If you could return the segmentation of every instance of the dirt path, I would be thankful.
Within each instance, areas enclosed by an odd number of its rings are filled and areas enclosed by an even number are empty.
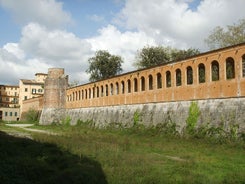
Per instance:
[[[42,130],[32,128],[28,128],[31,127],[35,124],[6,124],[6,126],[15,127],[21,128],[22,129],[26,131],[32,132],[45,133],[43,134],[54,135],[58,135],[58,133],[50,132],[52,131]],[[21,133],[19,134],[23,134],[25,133]]]

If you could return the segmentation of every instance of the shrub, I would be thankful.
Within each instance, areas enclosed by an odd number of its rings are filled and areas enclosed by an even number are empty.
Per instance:
[[[198,106],[197,102],[191,102],[191,104],[189,108],[189,112],[188,117],[186,120],[186,132],[190,135],[194,135],[196,126],[197,124],[200,113],[200,110]]]
[[[30,108],[27,112],[23,113],[23,119],[29,122],[33,122],[36,123],[40,120],[39,119],[40,112],[32,108]]]

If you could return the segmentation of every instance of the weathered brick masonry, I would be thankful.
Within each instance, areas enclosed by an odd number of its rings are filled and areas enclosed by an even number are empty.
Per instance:
[[[74,124],[78,119],[95,121],[100,126],[104,126],[109,123],[113,123],[117,122],[128,123],[132,122],[133,115],[136,110],[141,114],[141,122],[145,124],[154,124],[164,122],[169,116],[182,126],[188,114],[188,109],[191,101],[197,101],[202,111],[201,122],[206,122],[219,123],[219,118],[228,123],[237,122],[243,127],[245,123],[245,119],[241,116],[245,111],[245,43],[204,53],[184,60],[169,63],[159,66],[131,72],[107,79],[82,85],[67,89],[65,97],[53,102],[51,97],[46,103],[52,106],[57,104],[59,100],[62,100],[62,105],[66,110],[65,116],[71,116]],[[45,94],[49,93],[48,88],[49,83],[45,83]],[[231,112],[233,115],[228,116]],[[55,93],[55,90],[50,90]]]

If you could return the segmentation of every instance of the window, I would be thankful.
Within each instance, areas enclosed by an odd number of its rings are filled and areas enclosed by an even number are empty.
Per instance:
[[[17,112],[15,112],[14,115],[17,116]]]
[[[125,91],[125,86],[124,81],[121,81],[121,91],[123,95]]]
[[[149,86],[149,90],[152,90],[153,88],[153,79],[152,75],[150,75],[148,76]]]
[[[187,69],[187,85],[193,84],[193,71],[191,66],[188,66]]]
[[[82,92],[78,91],[78,100],[81,100],[81,93]]]
[[[245,77],[245,53],[242,57],[242,76]]]
[[[128,89],[128,93],[131,93],[131,81],[129,79],[127,82]]]
[[[87,95],[87,89],[85,89],[85,98],[86,100],[88,96]]]
[[[145,79],[142,75],[141,80],[141,91],[145,91]]]
[[[99,89],[98,85],[96,89],[97,91],[97,99],[99,96]]]
[[[198,73],[199,83],[204,83],[205,81],[205,65],[201,63],[201,64],[198,65]]]
[[[84,99],[84,90],[82,90],[82,99]]]
[[[137,80],[138,79],[134,78],[134,92],[137,92],[138,90],[138,85]]]
[[[25,88],[25,92],[28,92],[28,88]]]
[[[226,59],[226,79],[231,79],[235,78],[235,72],[234,59],[230,57]]]
[[[24,96],[24,100],[27,100],[27,96]]]
[[[104,90],[102,85],[101,87],[101,96],[102,98],[104,94]]]
[[[110,87],[110,95],[113,95],[114,87],[113,89],[113,84],[111,82]]]
[[[162,77],[161,73],[157,73],[157,87],[158,89],[162,88]]]
[[[211,64],[212,74],[212,81],[218,81],[219,79],[219,63],[217,61],[213,61]]]
[[[5,116],[8,116],[8,112],[5,112]]]
[[[38,93],[42,93],[42,89],[38,89]]]
[[[181,70],[179,69],[177,69],[176,72],[176,86],[181,86],[182,84],[181,74]]]
[[[171,87],[171,73],[172,72],[168,71],[166,73],[166,87]]]
[[[14,113],[10,112],[10,116],[14,115],[12,114]]]
[[[117,81],[116,84],[116,94],[119,94],[119,85]]]
[[[106,85],[106,96],[108,96],[108,85]]]

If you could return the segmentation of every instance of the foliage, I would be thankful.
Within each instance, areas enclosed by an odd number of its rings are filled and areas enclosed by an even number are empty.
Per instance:
[[[147,46],[137,52],[136,58],[136,62],[133,64],[139,69],[140,69],[158,65],[166,63],[171,61],[182,60],[200,53],[197,49],[194,49],[190,48],[186,50],[182,50],[174,49],[170,47],[154,46]]]
[[[69,126],[71,121],[71,117],[70,116],[66,116],[63,120],[62,118],[61,124],[62,122],[62,125]]]
[[[191,104],[189,108],[189,112],[188,116],[186,120],[186,130],[188,134],[193,135],[195,133],[195,129],[197,124],[200,113],[200,112],[197,102],[191,102]]]
[[[204,41],[205,41],[207,45],[211,50],[229,46],[232,45],[238,44],[244,42],[245,42],[245,19],[241,19],[237,24],[232,25],[228,25],[225,29],[219,26],[216,27]]]
[[[229,144],[214,144],[203,139],[186,139],[175,137],[160,136],[161,134],[153,135],[148,132],[142,133],[133,133],[128,131],[124,131],[100,129],[91,129],[90,126],[36,126],[36,128],[45,128],[46,130],[60,132],[59,136],[46,135],[35,133],[34,138],[39,144],[36,149],[30,150],[28,144],[22,141],[21,147],[17,148],[20,152],[21,159],[27,160],[22,154],[22,150],[26,150],[28,154],[26,157],[36,159],[37,164],[42,177],[40,183],[48,177],[50,173],[55,176],[60,172],[60,180],[54,180],[55,182],[65,183],[68,179],[77,178],[81,176],[88,178],[92,175],[97,181],[97,183],[102,183],[98,181],[101,175],[102,182],[105,181],[104,175],[108,183],[114,183],[118,184],[127,183],[216,183],[243,183],[245,179],[245,174],[244,146]],[[13,157],[18,155],[11,152],[5,153],[12,162],[8,165],[12,172],[4,172],[13,175],[19,173],[18,166]],[[26,170],[29,177],[28,181],[32,182],[37,176],[32,173],[38,171],[34,166],[31,171]],[[50,149],[41,145],[46,143],[56,144],[58,149]],[[175,122],[169,121],[167,127],[174,127]],[[165,125],[162,124],[157,127],[163,130]],[[81,183],[86,183],[84,179],[79,178]],[[41,154],[39,156],[35,154],[28,155],[33,152]],[[0,169],[0,172],[8,171],[5,169]],[[44,164],[47,163],[47,167],[43,169]],[[73,156],[77,157],[74,163]],[[4,162],[8,159],[0,159]],[[68,154],[67,158],[63,154]],[[1,163],[0,167],[4,167]],[[66,183],[73,183],[71,181]]]
[[[58,146],[54,144],[47,143],[43,143],[29,139],[23,138],[19,138],[8,135],[0,131],[0,146],[1,150],[0,155],[0,173],[1,183],[8,184],[14,183],[17,184],[50,184],[55,183],[66,184],[71,183],[75,184],[86,183],[107,183],[105,176],[103,172],[100,164],[96,161],[92,159],[85,156],[79,156],[72,154],[68,151],[63,150]],[[47,137],[47,135],[43,135],[43,137]]]
[[[39,120],[40,112],[32,108],[31,107],[28,111],[23,113],[23,119],[29,122],[32,122],[37,123]]]
[[[112,55],[107,51],[100,50],[96,52],[94,57],[89,58],[89,68],[85,71],[90,74],[90,80],[91,82],[99,80],[108,78],[114,76],[118,74],[122,71],[121,65],[123,62],[122,58],[121,57],[116,55]]]

